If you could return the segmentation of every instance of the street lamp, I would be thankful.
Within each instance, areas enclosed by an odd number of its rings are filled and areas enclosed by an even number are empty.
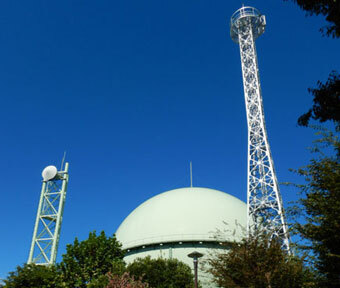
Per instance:
[[[188,257],[193,258],[194,268],[195,284],[195,288],[198,288],[198,258],[202,257],[204,255],[196,251],[193,252],[187,255]]]

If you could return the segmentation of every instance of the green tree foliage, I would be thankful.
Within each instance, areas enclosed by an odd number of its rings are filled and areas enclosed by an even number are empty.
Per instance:
[[[58,274],[54,266],[49,267],[40,265],[30,264],[26,264],[22,267],[18,266],[14,272],[10,272],[9,275],[5,281],[4,287],[9,288],[22,288],[26,287],[35,288],[54,288],[61,287],[57,284],[59,283]]]
[[[232,243],[230,248],[224,252],[218,252],[210,256],[205,266],[206,271],[211,273],[213,277],[213,282],[220,287],[237,288],[245,287],[252,288],[266,288],[275,287],[286,288],[313,287],[313,282],[309,280],[311,274],[303,265],[302,261],[298,258],[289,255],[281,249],[281,244],[275,239],[263,234],[254,234],[244,238],[239,242]]]
[[[124,253],[121,248],[121,244],[116,239],[114,235],[111,237],[107,237],[103,231],[97,236],[95,232],[91,232],[87,240],[79,242],[77,238],[75,239],[73,244],[67,245],[67,252],[63,256],[61,263],[58,266],[58,270],[60,271],[63,283],[65,283],[66,287],[75,287],[84,288],[91,283],[91,287],[101,287],[103,276],[110,272],[115,268],[119,270],[125,265],[123,261]],[[96,285],[92,283],[97,283]]]
[[[67,252],[63,256],[61,263],[54,266],[48,267],[34,264],[26,265],[22,267],[18,266],[16,272],[10,272],[4,287],[9,288],[32,288],[36,287],[43,288],[59,288],[63,287],[68,288],[103,288],[108,284],[109,280],[106,273],[110,272],[121,275],[125,270],[125,264],[123,261],[124,253],[121,249],[121,244],[116,240],[115,236],[107,237],[104,232],[97,236],[95,232],[91,232],[86,240],[79,242],[76,237],[73,244],[67,245]]]
[[[166,259],[160,258],[156,259],[152,259],[149,257],[144,258],[138,258],[132,263],[128,265],[127,270],[129,273],[138,279],[141,278],[143,282],[149,283],[150,287],[157,288],[191,288],[194,286],[193,275],[189,266],[182,262],[176,259]]]
[[[298,125],[307,126],[311,118],[324,122],[328,120],[335,122],[338,131],[340,128],[340,75],[334,71],[330,73],[330,74],[328,79],[325,84],[319,81],[317,82],[318,89],[312,88],[308,91],[314,96],[312,108],[298,119]],[[340,37],[340,0],[291,0],[297,4],[310,15],[323,15],[330,24],[322,29],[323,34],[329,36],[336,38]]]
[[[141,279],[137,280],[127,272],[126,272],[121,275],[114,275],[110,273],[108,274],[109,282],[107,286],[104,288],[147,288],[150,286],[146,283],[142,283]]]
[[[306,113],[299,117],[298,124],[302,126],[308,126],[310,118],[323,122],[330,120],[334,122],[336,126],[338,131],[340,131],[340,75],[333,71],[330,75],[326,83],[324,84],[318,80],[318,89],[309,89],[309,92],[314,96],[312,108]]]
[[[314,263],[321,276],[319,287],[340,287],[340,186],[340,141],[331,133],[327,133],[319,142],[331,146],[335,151],[334,156],[322,154],[322,150],[318,146],[314,150],[319,153],[319,158],[311,160],[307,166],[297,170],[298,174],[304,177],[304,184],[296,186],[300,189],[302,196],[298,203],[301,205],[296,207],[296,214],[303,217],[303,222],[294,224],[295,231],[297,231],[304,241],[299,247],[312,252]]]
[[[304,10],[310,15],[321,15],[325,16],[326,21],[330,23],[329,25],[321,29],[324,35],[335,37],[340,37],[340,5],[339,0],[291,0],[296,3]]]

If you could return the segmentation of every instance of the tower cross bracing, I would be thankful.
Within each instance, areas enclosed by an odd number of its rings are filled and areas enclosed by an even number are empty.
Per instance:
[[[286,222],[280,193],[267,136],[263,108],[255,41],[264,31],[266,23],[264,15],[261,15],[257,9],[250,7],[242,7],[234,13],[231,19],[231,37],[234,42],[238,43],[240,48],[241,62],[248,128],[248,165],[247,188],[247,231],[264,231],[280,239],[283,248],[289,252],[289,240]]]
[[[47,181],[43,181],[38,209],[34,229],[28,261],[28,264],[33,263],[41,265],[48,265],[55,264],[57,254],[62,220],[67,187],[69,175],[68,174],[68,163],[65,163],[65,167],[63,171],[58,171],[56,177]]]

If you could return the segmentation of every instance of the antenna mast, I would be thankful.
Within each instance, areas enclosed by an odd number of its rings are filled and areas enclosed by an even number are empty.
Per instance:
[[[41,265],[55,265],[58,247],[65,200],[69,176],[68,171],[69,164],[66,161],[64,170],[58,172],[56,166],[49,166],[44,169],[42,174],[43,180],[40,199],[36,219],[29,256],[27,264],[33,263]]]
[[[240,50],[243,81],[246,109],[248,128],[248,167],[247,210],[248,214],[247,221],[247,231],[256,230],[263,230],[280,239],[283,249],[290,251],[289,244],[289,239],[285,217],[280,193],[267,136],[265,124],[260,83],[255,41],[264,32],[266,23],[265,16],[260,14],[258,10],[252,7],[242,7],[233,14],[231,18],[231,27],[230,32],[232,40],[239,44]]]

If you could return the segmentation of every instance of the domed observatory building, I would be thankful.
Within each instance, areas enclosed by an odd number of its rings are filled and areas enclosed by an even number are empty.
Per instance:
[[[155,196],[146,201],[136,208],[121,224],[116,233],[117,238],[122,244],[127,253],[125,259],[128,264],[139,258],[150,256],[154,258],[175,258],[187,264],[193,268],[193,260],[187,256],[194,251],[204,254],[203,259],[215,250],[227,249],[221,242],[231,242],[239,240],[242,236],[246,223],[247,212],[246,203],[226,193],[213,189],[192,187],[168,191]],[[206,284],[206,275],[199,270],[199,279],[205,288],[210,286]]]

